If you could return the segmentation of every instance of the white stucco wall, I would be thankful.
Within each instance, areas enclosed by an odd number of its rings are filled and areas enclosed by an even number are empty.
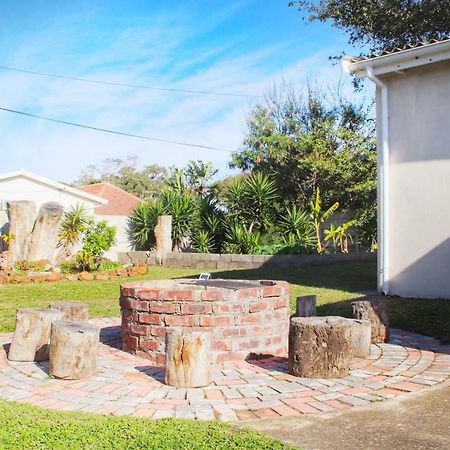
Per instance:
[[[118,261],[118,252],[128,252],[131,250],[126,232],[127,228],[127,216],[111,215],[95,215],[95,220],[106,220],[110,226],[116,226],[116,243],[109,251],[105,253],[105,257],[114,261]]]
[[[438,298],[450,298],[450,61],[445,61],[407,70],[403,73],[383,78],[389,89],[390,198],[389,277],[390,288],[388,293],[402,296]],[[377,92],[378,137],[381,130],[380,113],[380,92]]]

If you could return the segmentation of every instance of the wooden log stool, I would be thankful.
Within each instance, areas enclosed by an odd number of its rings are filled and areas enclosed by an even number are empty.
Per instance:
[[[389,342],[389,326],[388,303],[387,299],[379,299],[377,300],[365,300],[352,302],[353,314],[353,318],[361,320],[369,320],[371,323],[371,337],[372,343]]]
[[[371,322],[368,320],[348,319],[351,326],[351,341],[352,353],[354,357],[362,358],[366,358],[370,353],[371,337]]]
[[[60,320],[64,314],[60,311],[51,310],[42,308],[22,308],[17,311],[16,316],[16,325],[12,341],[7,358],[12,361],[21,361],[26,362],[47,360],[49,357],[49,344],[51,329],[51,323],[56,320]]]
[[[62,311],[63,315],[62,320],[71,321],[79,321],[83,322],[88,320],[88,308],[86,304],[81,302],[73,301],[57,301],[49,304],[49,309]]]
[[[349,372],[349,368],[352,355],[351,342],[351,324],[347,319],[340,317],[329,316],[325,317],[294,317],[290,319],[289,342],[289,356],[288,365],[290,374],[294,376],[316,378],[329,378],[346,376]]]
[[[202,387],[211,384],[211,375],[210,366],[211,362],[210,351],[210,331],[198,330],[190,328],[189,330],[181,329],[177,329],[166,333],[166,364],[165,383],[171,386],[182,387]]]
[[[86,322],[64,321],[60,320],[52,323],[51,330],[51,339],[49,365],[49,372],[51,376],[62,379],[79,379],[86,378],[95,374],[97,370],[97,358],[99,338],[99,328]]]
[[[316,316],[316,295],[310,295],[308,296],[300,296],[296,298],[296,312],[295,317],[307,317]]]

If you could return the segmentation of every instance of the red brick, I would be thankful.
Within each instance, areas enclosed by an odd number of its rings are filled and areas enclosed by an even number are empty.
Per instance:
[[[166,332],[170,330],[168,327],[160,326],[151,326],[150,329],[150,334],[153,336],[164,337],[166,333]]]
[[[221,353],[217,355],[216,360],[217,363],[220,363],[228,361],[244,360],[249,352],[224,352],[226,353]],[[227,384],[229,384],[228,382],[227,380]],[[243,383],[242,379],[241,382]]]
[[[140,301],[132,298],[126,297],[121,297],[120,302],[120,306],[124,309],[142,311],[149,311],[149,303],[144,301]]]
[[[126,297],[136,297],[138,289],[137,288],[123,287],[121,285],[120,293],[121,291],[121,296]]]
[[[131,332],[136,335],[147,335],[149,331],[149,327],[145,325],[138,324],[134,324],[134,323],[130,325]]]
[[[224,328],[222,331],[222,337],[226,338],[229,337],[236,337],[240,335],[240,329],[236,327],[233,327],[229,328]]]
[[[243,341],[239,342],[239,349],[254,349],[260,347],[260,341],[258,340],[253,340],[249,341]]]
[[[251,313],[258,312],[270,309],[268,302],[262,301],[260,302],[253,302],[249,304],[249,312]]]
[[[213,340],[211,343],[211,348],[212,350],[223,351],[227,351],[231,350],[231,347],[230,342],[223,340]]]
[[[151,302],[149,306],[149,308],[150,312],[154,313],[158,313],[173,314],[176,312],[176,304],[168,302]]]
[[[201,300],[206,301],[221,301],[226,300],[233,296],[231,291],[227,289],[211,289],[209,288],[204,291],[201,292]]]
[[[200,319],[200,326],[204,326],[208,327],[213,326],[217,326],[230,325],[232,322],[232,317],[228,316],[201,316]]]
[[[127,310],[123,309],[125,310],[122,310],[122,320],[134,321],[135,323],[138,319],[138,313],[135,311]]]
[[[261,292],[260,288],[246,288],[242,289],[237,290],[237,298],[240,299],[255,299],[260,298],[260,294]]]
[[[146,324],[160,325],[161,321],[161,316],[158,314],[139,313],[139,322]]]
[[[274,309],[278,309],[283,308],[288,306],[289,302],[288,303],[288,298],[280,297],[275,300]]]
[[[259,409],[254,411],[254,412],[259,418],[263,419],[268,418],[279,417],[280,415],[273,410],[269,408],[263,408]]]
[[[123,338],[123,348],[125,351],[128,350],[135,350],[138,348],[139,344],[139,338],[135,336],[133,336],[126,334]]]
[[[401,381],[399,382],[390,384],[388,388],[393,388],[397,390],[405,391],[410,392],[418,390],[423,388],[424,386],[423,385],[407,381]]]
[[[184,314],[207,314],[212,313],[212,308],[211,304],[207,303],[199,303],[195,302],[197,303],[193,303],[185,304],[181,305],[181,313]]]
[[[166,362],[166,358],[165,354],[161,353],[156,353],[155,357],[154,355],[154,360],[157,366],[165,366]]]
[[[173,300],[180,301],[192,301],[193,299],[193,292],[190,290],[166,290],[164,294],[164,299],[166,300],[175,301]]]
[[[282,290],[280,286],[276,285],[274,286],[264,286],[262,290],[263,296],[264,297],[277,297],[281,295],[282,294]]]
[[[214,305],[214,312],[221,314],[222,313],[243,313],[246,309],[243,303],[229,303],[223,302],[225,303],[219,303]]]
[[[162,299],[163,295],[162,290],[158,289],[141,289],[138,294],[139,298],[146,300],[158,300]]]
[[[155,340],[141,340],[140,343],[140,349],[145,350],[159,350],[159,343]]]
[[[185,316],[171,315],[167,315],[169,316],[165,316],[165,323],[169,326],[188,326],[193,327],[194,325],[194,317],[192,316]]]
[[[243,324],[258,324],[263,322],[261,314],[257,313],[251,313],[253,314],[245,315],[241,316],[240,321]]]
[[[205,395],[207,399],[221,399],[223,398],[223,394],[222,391],[216,389],[212,389],[210,390],[205,390]]]
[[[255,326],[248,327],[247,334],[253,336],[265,336],[269,335],[273,333],[273,329],[272,326],[263,326],[253,325]]]

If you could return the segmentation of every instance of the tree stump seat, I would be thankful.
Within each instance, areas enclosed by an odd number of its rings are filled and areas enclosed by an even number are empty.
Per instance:
[[[79,379],[86,378],[95,374],[97,370],[97,358],[99,338],[99,328],[86,322],[80,322],[57,320],[52,323],[51,328],[51,339],[49,365],[49,372],[51,376],[62,379]]]
[[[54,310],[58,310],[63,312],[63,316],[61,320],[72,321],[77,321],[84,322],[88,320],[88,309],[87,304],[81,302],[75,301],[57,301],[49,303],[49,309]]]
[[[380,343],[389,341],[389,326],[388,303],[387,299],[378,299],[376,300],[364,300],[352,302],[353,315],[355,319],[364,320],[369,320],[371,324],[371,339],[372,343]]]
[[[177,329],[166,333],[166,366],[165,381],[167,385],[178,387],[202,387],[211,384],[211,378],[210,331],[200,330],[190,328],[189,330],[185,329]]]
[[[60,311],[41,308],[20,308],[16,314],[16,325],[8,355],[8,360],[26,362],[47,360],[49,356],[49,343],[51,332],[51,323],[56,320],[60,320],[64,314]]]
[[[371,336],[371,323],[369,320],[347,319],[351,325],[351,343],[352,353],[353,357],[364,358],[370,355]]]
[[[316,295],[308,295],[306,296],[300,296],[296,298],[296,312],[295,317],[307,317],[316,316]]]
[[[342,377],[348,375],[352,353],[351,331],[352,325],[348,319],[332,316],[324,317],[293,317],[290,322],[289,341],[289,356],[288,365],[290,375],[313,378],[327,378]]]

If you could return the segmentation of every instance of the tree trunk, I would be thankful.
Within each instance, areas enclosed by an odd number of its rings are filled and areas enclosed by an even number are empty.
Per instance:
[[[163,215],[158,217],[156,226],[154,230],[156,241],[156,250],[157,256],[160,260],[164,260],[167,254],[172,251],[172,215]]]
[[[18,310],[16,314],[16,326],[8,355],[8,359],[12,361],[38,361],[47,360],[49,353],[49,341],[50,337],[51,323],[62,318],[63,312],[39,308],[24,308]]]
[[[97,370],[97,359],[99,336],[99,329],[91,324],[59,320],[52,323],[51,330],[50,360],[49,369],[50,375],[62,379],[79,379],[86,378],[95,374]]]
[[[60,224],[64,210],[62,205],[56,202],[49,202],[43,204],[40,209],[31,234],[30,244],[26,258],[31,261],[36,261],[42,259],[48,259],[52,264],[57,263],[55,257],[58,252],[57,246],[58,242],[58,234]]]
[[[76,321],[83,322],[88,320],[88,309],[87,305],[81,302],[71,301],[60,301],[56,302],[49,303],[49,309],[56,310],[63,312],[63,316],[61,320],[70,321]]]
[[[14,239],[10,242],[8,247],[9,253],[8,263],[13,264],[19,260],[23,260],[27,258],[27,251],[36,216],[36,207],[34,201],[12,201],[7,203],[7,210],[9,226],[8,233],[14,235]]]
[[[301,296],[297,297],[296,302],[296,317],[307,317],[316,316],[316,295],[310,295],[308,296]]]
[[[351,324],[346,318],[328,316],[330,317],[297,317],[291,318],[289,337],[289,373],[294,376],[314,378],[329,378],[346,376],[349,372],[349,367],[351,359]]]
[[[389,342],[389,328],[388,305],[387,299],[380,299],[378,300],[368,300],[352,302],[353,314],[354,318],[361,320],[369,320],[371,323],[371,337],[372,343]]]
[[[351,324],[351,334],[352,352],[353,356],[360,358],[365,358],[370,355],[371,335],[371,324],[369,320],[348,319]]]
[[[182,387],[201,387],[211,384],[210,363],[210,332],[206,331],[197,331],[193,330],[185,331],[179,329],[166,333],[166,366],[165,383],[171,386]]]

